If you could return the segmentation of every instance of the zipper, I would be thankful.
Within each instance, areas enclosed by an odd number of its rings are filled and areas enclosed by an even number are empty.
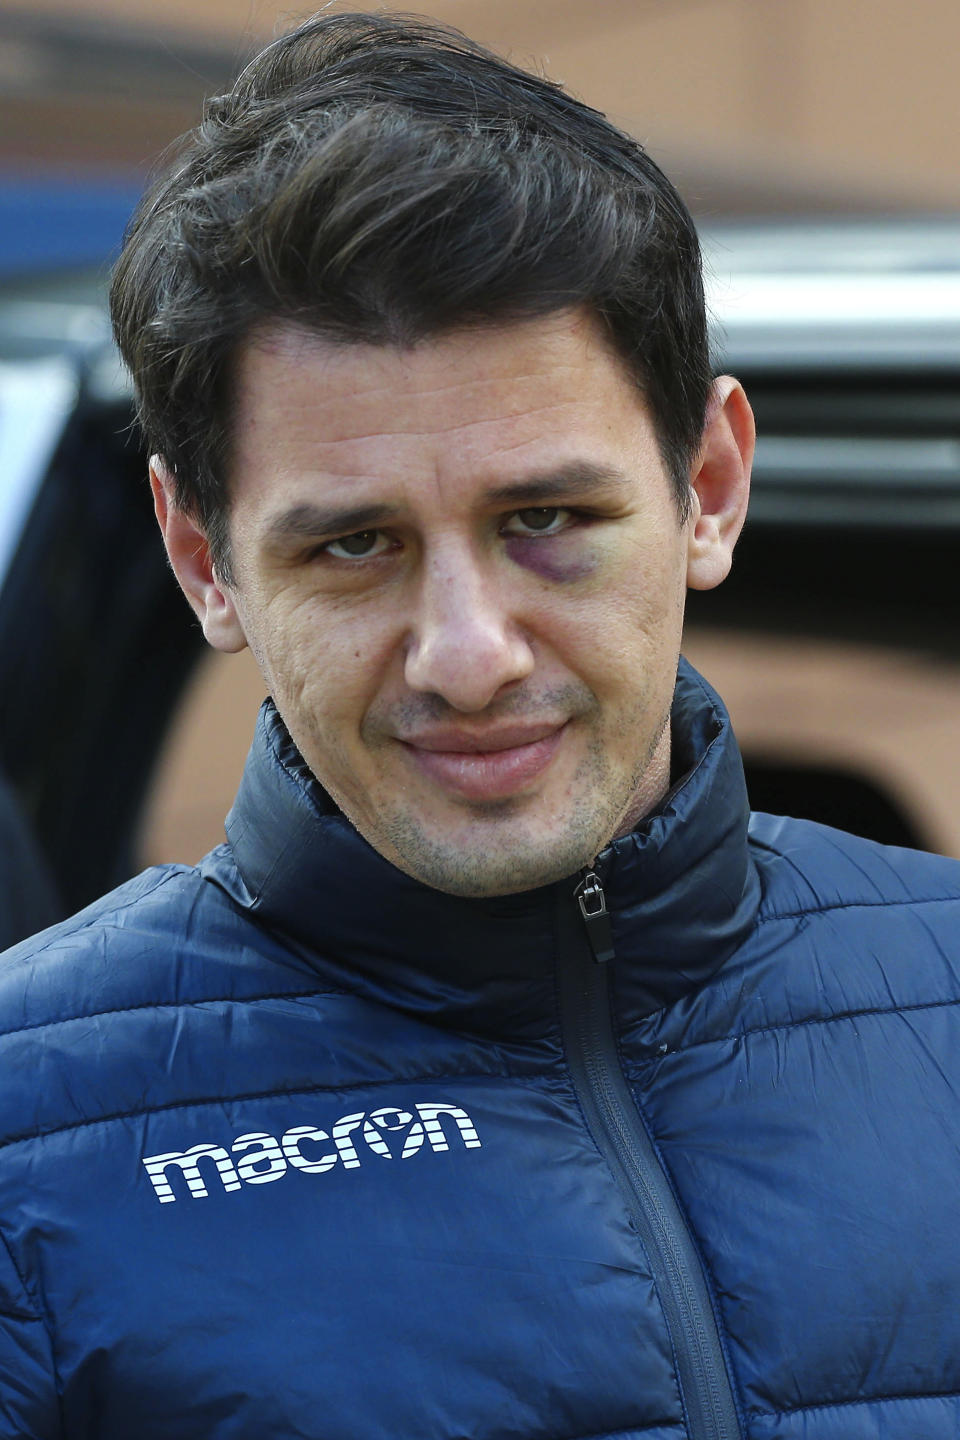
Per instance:
[[[615,958],[611,923],[602,886],[595,872],[591,870],[586,872],[575,892],[594,958],[597,963],[607,963]]]
[[[585,870],[574,894],[579,911],[579,922],[565,887],[560,887],[559,960],[561,1015],[565,1048],[572,1080],[591,1133],[621,1188],[650,1265],[672,1344],[689,1440],[742,1440],[742,1433],[710,1297],[698,1252],[665,1172],[630,1093],[618,1056],[610,1005],[609,962],[614,956],[611,924],[602,884],[594,869]]]

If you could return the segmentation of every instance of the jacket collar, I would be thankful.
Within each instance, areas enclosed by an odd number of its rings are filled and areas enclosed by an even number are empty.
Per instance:
[[[472,901],[440,893],[403,874],[371,848],[333,804],[308,770],[271,701],[260,710],[255,737],[239,792],[225,826],[236,870],[219,851],[206,861],[206,874],[270,929],[281,932],[308,963],[336,983],[416,1014],[476,1032],[532,1036],[554,1021],[554,962],[559,893],[569,896],[571,923],[581,923],[573,892],[580,877],[514,896]],[[742,765],[726,712],[717,696],[686,662],[681,661],[672,715],[674,774],[680,776],[663,802],[632,834],[612,843],[596,862],[613,921],[617,958],[613,961],[618,1013],[624,1025],[660,1009],[701,985],[741,943],[753,926],[759,889],[746,844],[748,810]]]

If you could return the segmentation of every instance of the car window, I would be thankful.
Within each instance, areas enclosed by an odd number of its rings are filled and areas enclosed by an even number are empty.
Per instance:
[[[0,533],[0,588],[10,566],[30,510],[36,498],[68,418],[77,402],[78,379],[75,367],[65,358],[55,356],[42,359],[0,363]]]

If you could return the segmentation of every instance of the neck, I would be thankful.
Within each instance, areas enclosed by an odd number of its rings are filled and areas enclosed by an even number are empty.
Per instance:
[[[649,760],[643,771],[631,801],[616,829],[613,838],[618,839],[632,832],[643,818],[656,808],[669,790],[671,778],[671,729],[667,713]]]

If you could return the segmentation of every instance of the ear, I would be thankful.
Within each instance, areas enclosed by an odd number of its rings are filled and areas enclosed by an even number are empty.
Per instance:
[[[199,526],[176,502],[173,477],[159,457],[153,456],[150,462],[149,472],[156,514],[171,565],[182,590],[200,622],[206,639],[215,649],[235,653],[245,648],[247,643],[232,592],[219,578],[214,568],[207,539]]]
[[[700,449],[691,468],[692,512],[689,521],[687,583],[689,588],[703,590],[714,588],[725,579],[731,567],[733,550],[746,516],[755,434],[753,413],[740,382],[729,376],[722,376],[713,382]]]

